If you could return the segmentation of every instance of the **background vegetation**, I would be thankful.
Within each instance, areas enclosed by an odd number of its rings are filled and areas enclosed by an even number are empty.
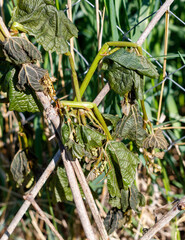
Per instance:
[[[168,209],[159,209],[164,205],[184,196],[185,191],[184,168],[185,147],[183,141],[185,137],[184,130],[185,97],[184,68],[177,70],[185,65],[183,52],[184,34],[184,23],[178,20],[173,14],[183,21],[185,20],[185,2],[178,0],[172,4],[169,25],[169,35],[167,65],[167,72],[172,80],[167,79],[165,83],[162,110],[164,121],[177,128],[164,130],[164,134],[170,144],[162,160],[156,158],[154,163],[147,163],[140,152],[140,163],[138,169],[136,184],[145,197],[146,205],[139,212],[134,214],[130,222],[124,225],[114,234],[115,238],[126,239],[139,239],[139,232],[153,225],[158,212],[162,213]],[[54,140],[49,141],[50,133],[49,127],[42,114],[21,113],[16,115],[8,110],[8,106],[2,102],[0,116],[0,215],[0,231],[3,232],[23,202],[22,196],[34,183],[25,180],[23,184],[18,187],[12,177],[10,170],[11,161],[19,148],[18,143],[18,125],[17,118],[21,120],[28,138],[30,162],[33,166],[32,174],[37,178],[47,165],[57,148]],[[99,0],[99,8],[102,16],[105,5],[105,17],[100,19],[103,25],[102,42],[132,39],[135,43],[152,17],[146,18],[157,10],[163,2],[158,0],[154,1]],[[98,50],[100,43],[97,39],[97,23],[95,1],[71,1],[74,5],[72,9],[73,21],[79,31],[78,39],[74,41],[76,70],[81,83]],[[84,239],[83,233],[73,202],[54,203],[51,186],[51,181],[48,181],[38,196],[37,200],[42,208],[52,220],[55,226],[65,239]],[[160,78],[154,81],[146,78],[145,89],[145,102],[148,116],[155,127],[157,117],[161,85],[156,86],[162,79],[162,69],[164,50],[164,40],[165,22],[163,17],[148,37],[143,46],[146,51],[158,61],[150,58],[158,67]],[[70,68],[68,60],[62,57],[62,65],[59,56],[55,53],[50,56],[42,47],[38,45],[43,57],[43,67],[48,70],[50,74],[56,77],[55,87],[58,98],[64,98],[68,94],[68,99],[73,97]],[[56,239],[48,226],[44,225],[43,221],[34,210],[30,208],[10,238],[15,240],[28,239]],[[158,239],[168,239],[177,240],[185,238],[185,228],[183,214],[174,220],[157,234]],[[110,207],[106,195],[106,179],[100,182],[103,175],[91,183],[91,186],[102,216],[105,217]],[[116,114],[121,117],[121,97],[110,90],[99,108],[101,112]],[[105,83],[98,77],[100,72],[96,72],[85,94],[84,100],[92,102]],[[15,1],[6,0],[0,12],[8,25]],[[66,9],[66,1],[56,0],[56,4],[59,9]],[[34,39],[30,38],[33,43],[37,45]],[[38,232],[37,226],[42,232]]]

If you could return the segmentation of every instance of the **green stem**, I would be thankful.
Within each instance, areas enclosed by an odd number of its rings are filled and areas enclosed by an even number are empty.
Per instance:
[[[145,107],[144,102],[144,100],[141,100],[141,105],[143,113],[143,119],[144,123],[143,124],[143,128],[146,129],[147,121],[148,123],[148,118]]]
[[[90,108],[88,109],[93,109],[94,112],[102,127],[108,139],[109,140],[113,139],[112,138],[109,131],[107,126],[104,120],[95,103],[87,102],[81,102],[65,101],[60,101],[61,105],[66,106],[77,108],[87,109]]]
[[[115,41],[117,42],[108,42],[104,44],[98,53],[91,66],[88,72],[85,77],[83,82],[80,88],[80,96],[82,97],[93,75],[97,67],[99,62],[105,55],[109,48],[110,47],[117,47],[115,51],[120,50],[118,49],[121,47],[132,47],[137,48],[140,54],[142,55],[142,48],[135,43],[127,42],[119,42]],[[73,101],[76,101],[76,97],[75,100]],[[114,50],[112,50],[113,51],[114,53]]]
[[[75,67],[74,63],[73,58],[70,52],[67,52],[65,55],[69,57],[70,65],[71,67],[73,80],[74,84],[76,97],[78,102],[81,102],[81,98],[79,85],[77,75],[75,68]]]

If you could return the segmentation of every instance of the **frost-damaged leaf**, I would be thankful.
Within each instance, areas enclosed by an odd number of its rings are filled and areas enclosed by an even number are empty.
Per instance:
[[[168,145],[168,144],[163,134],[161,129],[157,129],[157,130],[148,136],[143,143],[143,147],[147,149],[148,148],[154,148],[163,149],[167,149]]]
[[[120,170],[122,178],[123,184],[127,187],[131,186],[131,185],[135,178],[136,170],[139,160],[137,156],[128,150],[124,144],[125,143],[113,141],[109,141],[107,145],[106,150],[107,154],[111,160],[113,163],[113,161],[119,165]]]
[[[147,133],[146,132],[143,128],[143,121],[142,117],[139,112],[137,104],[133,104],[135,105],[131,105],[130,111],[128,116],[126,116],[124,115],[122,119],[117,124],[115,133],[117,137],[127,139],[134,141],[135,141],[138,146],[142,146],[143,144],[144,139],[147,137]]]
[[[120,222],[124,217],[123,213],[122,211],[115,208],[113,209],[111,209],[108,213],[104,221],[104,224],[107,231],[109,235],[116,230],[119,226]]]
[[[12,162],[11,165],[10,169],[14,179],[19,185],[21,185],[24,179],[24,177],[28,170],[27,162],[27,158],[25,153],[24,150],[19,150],[14,157]]]
[[[121,49],[106,57],[106,59],[111,59],[111,60],[116,62],[126,68],[132,70],[137,71],[139,74],[147,76],[151,78],[158,78],[159,75],[156,69],[156,66],[151,63],[148,59],[143,56],[139,56],[134,52],[129,52],[124,49],[125,48],[121,48]]]
[[[143,195],[138,191],[137,187],[133,184],[132,185],[130,191],[130,195],[129,200],[130,206],[133,210],[137,212],[137,209],[138,205],[143,206],[145,205],[145,199]]]
[[[121,207],[123,212],[127,211],[126,210],[129,206],[129,190],[127,190],[121,189]]]
[[[20,65],[24,63],[33,63],[37,61],[37,60],[42,61],[42,58],[40,53],[38,50],[32,43],[25,39],[20,37],[9,37],[11,38],[7,38],[3,43],[2,41],[3,50],[7,60],[17,65]]]
[[[18,79],[17,88],[21,90],[25,90],[25,86],[24,85],[26,84],[30,86],[36,91],[43,91],[43,88],[39,81],[40,81],[40,79],[44,77],[44,76],[47,72],[48,71],[41,68],[36,65],[32,64],[23,64],[18,76]]]
[[[38,112],[40,111],[36,102],[36,101],[33,96],[31,92],[27,87],[25,90],[25,92],[20,92],[15,86],[15,82],[17,82],[17,74],[15,74],[15,78],[14,79],[12,78],[9,82],[9,102],[10,100],[9,110],[14,110],[20,112],[26,112],[24,111],[31,112]]]
[[[68,201],[72,201],[73,199],[72,193],[70,188],[69,185],[67,176],[64,168],[60,167],[57,167],[57,171],[52,180],[51,185],[52,191],[54,191],[54,196],[57,202],[60,202],[68,200]]]
[[[78,31],[74,24],[67,18],[63,11],[58,11],[51,1],[41,0],[18,0],[18,4],[14,10],[10,25],[14,22],[18,22],[23,25],[30,35],[32,35],[36,38],[37,42],[43,46],[46,51],[55,51],[58,53],[66,53],[68,50],[67,40],[74,36],[77,37]]]

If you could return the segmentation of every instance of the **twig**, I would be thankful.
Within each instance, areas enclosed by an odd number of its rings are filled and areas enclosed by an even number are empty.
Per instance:
[[[80,165],[77,159],[76,161],[72,161],[71,163],[73,167],[79,181],[84,193],[88,204],[90,208],[96,224],[100,233],[101,237],[102,240],[107,240],[108,238],[108,236],[105,227],[101,218],[98,210],[95,203],[91,192],[87,183],[84,175]]]
[[[166,11],[170,5],[171,5],[174,0],[167,0],[160,8],[157,12],[153,19],[152,20],[148,25],[136,43],[140,46],[142,45],[149,34],[155,26],[162,16]],[[98,106],[100,103],[104,98],[108,92],[109,92],[110,88],[109,84],[107,83],[97,96],[94,101],[96,104],[96,101]]]
[[[165,40],[164,51],[164,55],[167,55],[168,41],[168,35],[169,19],[169,8],[166,12],[165,25]],[[160,97],[159,101],[159,105],[157,117],[157,126],[159,123],[160,115],[161,113],[162,103],[164,88],[165,81],[162,82],[161,89]],[[167,58],[164,58],[163,67],[163,79],[164,81],[164,79],[166,75],[166,68]]]
[[[32,224],[36,231],[38,236],[35,236],[38,238],[39,237],[40,240],[46,240],[45,236],[43,234],[40,229],[38,225],[35,217],[32,211],[29,211],[30,216],[32,220]]]
[[[60,159],[61,155],[59,150],[55,155],[53,159],[52,159],[50,163],[41,176],[36,184],[30,192],[30,195],[31,193],[34,199],[38,193],[54,169],[56,165]],[[21,207],[17,213],[8,227],[6,231],[1,238],[1,240],[7,240],[14,230],[17,225],[20,221],[31,204],[30,202],[26,200]]]
[[[139,239],[141,240],[149,240],[160,230],[176,216],[181,210],[185,210],[185,197],[182,198],[182,199],[176,202],[170,211],[166,214],[151,228],[149,230],[144,236]]]
[[[57,236],[59,240],[64,240],[63,238],[55,228],[54,226],[46,216],[45,214],[36,202],[31,194],[29,194],[25,196],[24,199],[29,201],[33,206],[35,209],[40,215],[46,223],[51,229],[56,236]]]
[[[99,0],[95,0],[96,12],[96,19],[97,33],[98,46],[98,50],[100,50],[101,47],[100,42],[100,25],[99,10]]]

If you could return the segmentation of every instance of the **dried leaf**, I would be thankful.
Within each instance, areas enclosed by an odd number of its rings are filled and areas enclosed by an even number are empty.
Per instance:
[[[24,63],[33,63],[37,61],[37,60],[42,61],[42,58],[40,53],[36,47],[29,41],[23,38],[19,37],[11,37],[9,38],[8,38],[3,42],[2,43],[4,53],[8,61],[10,61],[15,64],[18,65],[20,65]]]
[[[27,162],[27,158],[24,150],[19,150],[15,155],[11,164],[10,169],[14,179],[20,186],[24,180],[24,177],[26,173],[28,170]]]
[[[163,159],[165,154],[165,152],[157,152],[153,155],[156,157],[160,159]]]
[[[161,129],[157,129],[156,131],[151,134],[145,139],[143,143],[143,147],[147,149],[147,148],[151,148],[166,149],[168,148],[168,144],[163,134]]]
[[[36,91],[43,91],[43,88],[39,81],[40,81],[40,79],[44,77],[44,76],[47,72],[48,71],[41,68],[36,65],[32,64],[23,64],[18,76],[18,81],[17,85],[16,85],[19,90],[25,90],[25,84],[26,84],[31,87]]]
[[[10,24],[17,22],[23,25],[30,35],[32,35],[36,38],[37,42],[43,46],[46,51],[55,51],[60,54],[61,53],[66,53],[68,50],[67,40],[74,36],[77,37],[78,31],[74,24],[67,18],[63,11],[58,11],[55,6],[51,0],[23,0],[19,0],[17,5],[13,12],[12,18]]]
[[[143,128],[143,120],[138,108],[137,104],[132,104],[134,105],[131,105],[130,111],[128,115],[129,116],[123,116],[123,118],[117,124],[115,133],[117,137],[127,139],[134,141],[135,141],[138,146],[142,146],[143,142],[143,140],[147,137],[147,133],[146,132]]]

